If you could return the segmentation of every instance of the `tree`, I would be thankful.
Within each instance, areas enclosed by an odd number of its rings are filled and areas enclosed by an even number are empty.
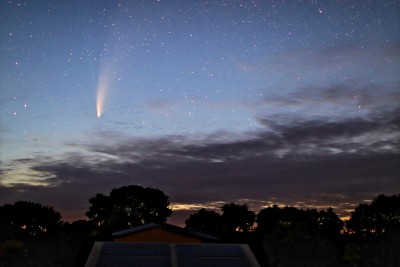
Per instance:
[[[203,208],[197,212],[193,214],[192,213],[186,221],[185,220],[186,228],[204,233],[206,233],[212,235],[217,235],[217,236],[221,234],[222,226],[222,219],[221,215],[214,211],[210,211]]]
[[[54,233],[58,231],[62,224],[60,213],[56,211],[51,207],[44,206],[38,203],[23,201],[19,201],[12,204],[6,204],[0,207],[0,220],[2,224],[7,223],[14,237],[23,238]]]
[[[258,226],[257,228],[258,230],[262,230],[264,232],[271,233],[279,224],[279,223],[281,216],[281,209],[276,205],[272,206],[274,207],[268,207],[261,210],[258,212],[256,221]]]
[[[339,235],[342,230],[344,226],[344,222],[336,215],[332,208],[328,208],[325,212],[325,210],[321,210],[317,219],[318,221],[318,229],[320,232],[329,236],[335,236]]]
[[[305,233],[311,234],[318,232],[325,235],[333,236],[339,234],[343,227],[343,222],[334,212],[332,208],[325,210],[318,211],[314,209],[310,209],[304,210],[291,207],[278,208],[275,204],[273,207],[264,208],[258,213],[257,218],[258,230],[267,233],[271,233],[277,229],[283,229]]]
[[[340,254],[340,250],[337,248],[335,240],[330,237],[327,233],[331,233],[330,228],[336,229],[337,218],[340,221],[332,209],[318,211],[315,209],[309,209],[305,210],[287,206],[282,208],[275,205],[263,209],[258,213],[257,218],[258,227],[256,230],[259,236],[263,237],[263,246],[264,254],[268,256],[268,266],[338,266],[336,259]]]
[[[233,232],[237,231],[248,232],[254,224],[255,220],[255,213],[249,210],[247,205],[243,204],[244,205],[240,205],[233,203],[227,203],[221,207],[222,215],[223,227],[226,232]]]
[[[288,207],[280,208],[275,205],[272,207],[264,208],[258,213],[257,218],[258,230],[263,231],[261,232],[271,233],[280,227],[288,228],[289,227],[294,228],[295,225],[297,229],[300,224],[304,229],[304,224],[309,221],[308,219],[309,217],[305,211],[292,207]]]
[[[347,221],[346,226],[349,231],[360,236],[367,236],[380,235],[395,230],[400,230],[400,194],[398,195],[394,195],[389,197],[384,195],[380,195],[369,204],[359,204],[351,214],[349,221]]]
[[[93,197],[89,199],[90,206],[88,211],[86,213],[90,221],[94,222],[101,228],[109,232],[116,231],[153,222],[158,223],[164,223],[173,211],[168,207],[170,203],[168,196],[164,194],[161,190],[148,187],[147,189],[136,185],[130,185],[112,189],[109,195],[97,194]]]

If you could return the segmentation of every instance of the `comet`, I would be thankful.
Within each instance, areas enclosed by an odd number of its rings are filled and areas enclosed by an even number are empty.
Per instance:
[[[103,113],[104,104],[106,93],[106,87],[103,85],[99,84],[99,86],[97,90],[96,105],[96,109],[97,117],[100,118]]]
[[[108,89],[109,85],[109,80],[110,80],[107,74],[107,73],[104,72],[100,75],[97,88],[96,103],[96,113],[98,118],[99,118],[103,115],[106,99]]]

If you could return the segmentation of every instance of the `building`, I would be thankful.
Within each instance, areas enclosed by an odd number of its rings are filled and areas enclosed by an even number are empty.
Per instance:
[[[86,267],[145,267],[149,266],[166,267],[198,267],[202,266],[211,267],[259,267],[259,264],[248,246],[244,244],[223,244],[219,243],[217,238],[209,235],[193,231],[169,224],[158,224],[153,223],[117,232],[112,235],[114,242],[95,242],[85,266]]]

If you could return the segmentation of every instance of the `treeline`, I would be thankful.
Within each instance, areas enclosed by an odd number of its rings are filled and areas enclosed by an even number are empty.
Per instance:
[[[392,232],[396,232],[400,230],[400,194],[391,196],[380,195],[373,200],[370,204],[359,204],[351,214],[349,220],[344,222],[337,216],[332,208],[325,210],[307,209],[305,210],[287,206],[283,207],[274,206],[261,209],[258,214],[249,210],[247,204],[238,204],[232,203],[223,205],[220,213],[203,209],[191,215],[186,221],[186,227],[201,232],[217,235],[226,232],[238,231],[241,232],[256,231],[260,234],[271,234],[275,231],[292,228],[304,232],[321,234],[333,237],[348,235],[354,238],[362,239],[378,237]]]
[[[359,204],[352,213],[348,221],[343,222],[335,213],[333,209],[322,210],[272,206],[262,209],[257,213],[249,209],[246,204],[232,203],[225,203],[219,211],[200,209],[189,216],[185,222],[186,228],[219,237],[221,242],[248,243],[262,266],[400,266],[400,220],[400,194],[391,196],[379,195],[369,204]],[[0,206],[0,266],[84,266],[94,241],[99,240],[110,240],[113,232],[153,222],[162,223],[172,214],[169,198],[162,190],[132,185],[112,189],[109,195],[97,194],[89,199],[90,206],[86,214],[89,220],[81,220],[70,223],[62,221],[61,213],[42,204],[23,201]]]
[[[186,228],[213,235],[220,236],[228,236],[232,233],[237,232],[255,232],[260,235],[270,235],[277,231],[286,231],[291,230],[296,231],[300,231],[312,234],[320,234],[335,237],[343,233],[344,229],[344,223],[334,212],[331,208],[319,211],[312,209],[303,210],[288,206],[281,208],[275,205],[261,210],[258,214],[249,210],[246,204],[240,204],[230,203],[222,206],[221,210],[221,214],[214,211],[210,211],[205,209],[201,209],[197,212],[191,215],[186,221]]]

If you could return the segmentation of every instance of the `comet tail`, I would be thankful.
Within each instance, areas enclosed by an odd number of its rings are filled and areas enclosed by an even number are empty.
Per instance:
[[[108,82],[106,82],[110,79],[106,79],[106,76],[108,75],[101,75],[101,78],[100,76],[97,89],[96,104],[96,110],[97,116],[99,119],[102,115],[104,111],[105,102],[107,93]]]

